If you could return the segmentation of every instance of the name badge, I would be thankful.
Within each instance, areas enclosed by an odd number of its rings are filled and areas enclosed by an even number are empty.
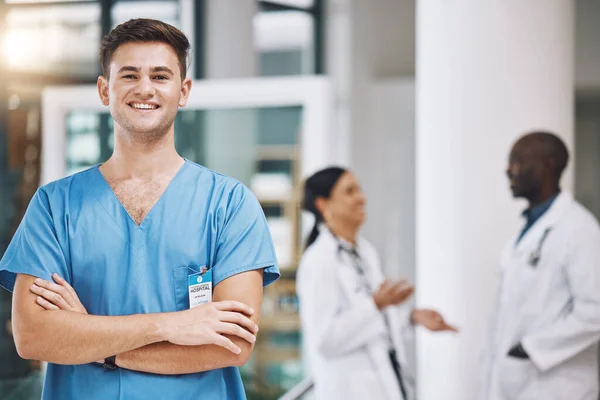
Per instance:
[[[208,270],[204,267],[203,271],[189,275],[188,280],[189,302],[190,309],[199,305],[211,302],[212,300],[212,270]]]

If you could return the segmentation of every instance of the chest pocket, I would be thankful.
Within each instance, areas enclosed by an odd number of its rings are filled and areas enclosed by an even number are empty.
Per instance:
[[[558,266],[562,263],[561,245],[557,241],[557,236],[552,227],[548,227],[537,234],[535,238],[523,248],[517,250],[513,249],[510,259],[509,275],[503,284],[512,297],[506,300],[519,305],[522,312],[537,315],[547,304],[548,296],[552,297],[560,278],[561,270]]]
[[[507,249],[503,255],[501,264],[502,278],[502,288],[501,292],[503,304],[517,305],[522,305],[527,299],[529,295],[533,290],[539,278],[540,270],[536,267],[530,265],[529,261],[531,250],[530,246],[519,250],[513,248]]]
[[[199,272],[208,266],[205,265],[192,265],[188,266],[180,266],[174,267],[173,271],[174,293],[176,311],[181,311],[189,309],[189,302],[188,279],[190,274],[191,275]]]

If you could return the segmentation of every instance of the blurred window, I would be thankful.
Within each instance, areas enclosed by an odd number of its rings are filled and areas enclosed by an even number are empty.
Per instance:
[[[84,3],[55,5],[50,3],[31,6],[21,6],[7,7],[6,22],[6,30],[2,41],[1,52],[4,65],[10,70],[35,72],[55,75],[80,77],[97,76],[98,69],[98,48],[100,40],[100,5],[92,2]]]
[[[324,20],[322,11],[323,0],[280,0],[276,1],[259,1],[259,11],[254,20],[254,28],[255,48],[259,56],[260,64],[260,75],[265,76],[277,76],[311,74],[318,74],[323,73],[323,26]]]
[[[310,13],[299,11],[278,11],[274,12],[259,12],[254,20],[255,38],[255,47],[259,55],[260,65],[260,75],[265,76],[277,76],[311,74],[315,73],[314,56],[314,19]]]
[[[147,18],[160,20],[167,23],[180,28],[179,9],[179,1],[175,0],[158,1],[148,0],[119,0],[113,5],[111,15],[113,27],[130,19],[139,18]]]

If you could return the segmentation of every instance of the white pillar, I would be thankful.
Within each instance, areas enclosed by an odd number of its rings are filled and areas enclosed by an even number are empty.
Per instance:
[[[256,76],[258,69],[258,55],[255,50],[254,41],[254,18],[257,12],[257,2],[250,0],[207,0],[206,5],[206,42],[205,63],[206,79],[220,79],[250,77]],[[207,166],[221,173],[232,176],[248,184],[254,169],[257,126],[257,110],[215,110],[208,112],[205,124],[206,132],[204,143]]]
[[[338,152],[337,160],[344,166],[350,167],[357,176],[367,196],[367,219],[361,233],[373,243],[381,255],[385,275],[411,277],[414,273],[414,245],[414,205],[412,199],[406,201],[405,193],[414,193],[414,92],[409,82],[398,83],[398,77],[414,81],[415,0],[327,0],[326,25],[327,30],[326,59],[326,70],[333,84],[336,102],[334,115],[335,127],[333,132]],[[400,232],[411,236],[411,242],[406,242]],[[405,149],[410,153],[409,159],[403,157]],[[400,155],[402,165],[396,165]],[[401,184],[407,181],[412,184],[406,186]],[[404,163],[412,167],[404,169]],[[403,216],[411,216],[407,222]],[[399,176],[403,182],[396,181]],[[398,251],[403,255],[398,258]]]
[[[496,274],[500,248],[521,225],[519,214],[525,203],[512,201],[505,175],[508,153],[513,141],[524,131],[539,128],[549,129],[561,135],[572,150],[573,134],[573,5],[571,0],[488,1],[462,0],[443,2],[436,0],[417,1],[417,261],[417,303],[421,306],[438,308],[451,322],[459,324],[460,335],[432,334],[419,331],[417,335],[418,391],[420,400],[479,400],[481,366],[480,355],[486,344],[488,322],[497,285]],[[572,180],[570,171],[563,186],[570,188]]]
[[[331,80],[334,92],[335,106],[333,118],[335,128],[331,131],[334,138],[331,142],[336,143],[336,153],[333,158],[341,165],[348,168],[351,164],[350,156],[352,143],[351,136],[351,122],[352,118],[351,101],[354,69],[352,61],[354,36],[353,32],[352,5],[351,0],[327,0],[326,5],[326,11],[325,26],[326,30],[325,59],[325,65],[328,76]]]

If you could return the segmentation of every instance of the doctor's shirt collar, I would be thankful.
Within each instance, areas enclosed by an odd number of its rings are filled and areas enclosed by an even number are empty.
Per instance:
[[[523,217],[524,217],[532,224],[548,211],[558,196],[559,196],[560,192],[559,192],[548,199],[544,202],[536,206],[528,208],[522,212]]]
[[[326,224],[320,224],[320,230],[321,234],[325,234],[330,236],[338,244],[340,249],[342,249],[351,253],[354,252],[359,252],[359,241],[357,237],[357,244],[355,245],[340,237],[339,237],[332,232]]]

